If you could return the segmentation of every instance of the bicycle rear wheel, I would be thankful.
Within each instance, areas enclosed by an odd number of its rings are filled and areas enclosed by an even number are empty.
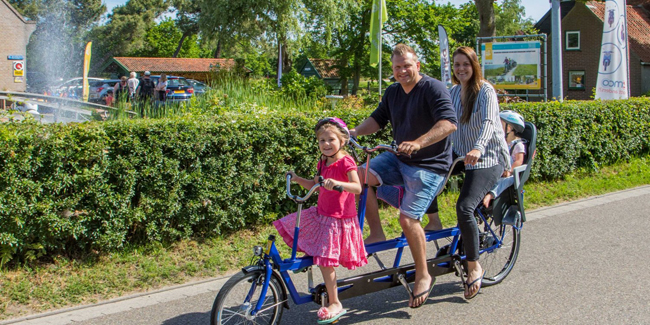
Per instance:
[[[264,280],[264,272],[260,270],[248,273],[240,272],[227,281],[219,292],[214,302],[211,314],[211,325],[246,324],[279,324],[283,310],[282,302],[282,292],[281,287],[276,278],[272,277],[265,297],[260,297]],[[261,298],[264,302],[262,308],[255,316],[250,316],[250,312]]]
[[[507,225],[495,226],[492,218],[487,218],[489,225],[494,230],[494,234],[501,240],[501,246],[497,246],[497,241],[495,237],[489,229],[488,224],[484,224],[479,226],[481,230],[479,234],[480,250],[485,250],[480,255],[480,262],[485,274],[481,285],[488,286],[498,284],[506,278],[513,268],[518,256],[520,241],[521,220],[515,225]]]

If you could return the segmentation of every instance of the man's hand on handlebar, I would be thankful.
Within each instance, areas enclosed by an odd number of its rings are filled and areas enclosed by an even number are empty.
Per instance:
[[[296,182],[297,176],[294,171],[289,171],[285,174],[291,176],[291,180],[294,182]]]
[[[421,145],[418,143],[414,141],[407,141],[400,143],[398,147],[398,152],[403,153],[410,156],[411,155],[416,153],[421,149]]]

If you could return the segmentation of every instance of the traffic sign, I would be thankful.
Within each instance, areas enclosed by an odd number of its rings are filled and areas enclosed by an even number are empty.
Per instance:
[[[13,66],[14,70],[23,71],[24,69],[24,62],[22,61],[17,61],[13,63]]]

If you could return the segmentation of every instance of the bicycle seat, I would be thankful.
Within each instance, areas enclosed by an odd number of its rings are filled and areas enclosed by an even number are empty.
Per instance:
[[[526,140],[528,145],[527,153],[524,159],[524,164],[514,169],[514,176],[515,180],[514,185],[508,188],[492,202],[492,216],[498,226],[506,216],[512,216],[515,210],[510,208],[514,205],[520,214],[522,223],[526,221],[523,203],[523,186],[529,177],[536,152],[536,148],[537,130],[534,124],[530,122],[525,122],[525,129],[522,134],[522,138]],[[509,218],[506,218],[509,223],[513,221]]]

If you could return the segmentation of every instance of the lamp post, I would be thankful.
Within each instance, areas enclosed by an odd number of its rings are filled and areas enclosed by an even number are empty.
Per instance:
[[[552,84],[553,96],[556,100],[561,101],[563,100],[562,51],[562,40],[561,17],[560,4],[561,0],[550,0],[552,4],[551,30],[552,36]]]

